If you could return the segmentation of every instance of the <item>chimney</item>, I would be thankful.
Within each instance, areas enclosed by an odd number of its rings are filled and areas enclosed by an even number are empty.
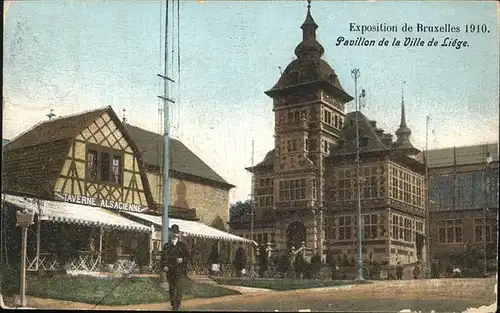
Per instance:
[[[372,128],[373,127],[375,130],[376,128],[376,123],[378,123],[374,120],[370,120],[369,122]]]
[[[386,146],[391,147],[392,145],[393,140],[392,139],[393,135],[391,134],[384,134],[382,138],[382,141]]]

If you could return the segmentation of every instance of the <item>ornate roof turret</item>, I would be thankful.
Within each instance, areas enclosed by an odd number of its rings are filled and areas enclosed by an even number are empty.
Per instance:
[[[419,150],[413,146],[410,140],[411,134],[411,130],[407,127],[405,114],[404,91],[402,86],[401,114],[401,120],[399,128],[396,130],[395,134],[397,138],[393,145],[394,149],[401,150],[405,154],[410,155],[414,155],[418,154]],[[403,85],[407,82],[403,82]]]
[[[269,90],[265,92],[268,96],[273,97],[286,89],[300,85],[310,85],[315,84],[336,95],[345,102],[351,101],[353,98],[345,92],[339,81],[337,76],[332,68],[321,58],[324,53],[324,47],[316,40],[316,30],[318,26],[315,22],[311,14],[311,9],[310,0],[308,0],[307,13],[306,18],[301,27],[303,35],[303,39],[297,46],[294,51],[297,57],[286,67],[277,83]]]

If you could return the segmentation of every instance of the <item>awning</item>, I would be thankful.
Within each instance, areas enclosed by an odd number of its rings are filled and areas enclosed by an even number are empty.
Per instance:
[[[217,239],[227,241],[242,242],[257,245],[255,241],[243,238],[217,229],[201,223],[200,222],[169,218],[169,227],[174,224],[178,224],[181,233],[191,236],[196,237]],[[124,213],[141,219],[149,222],[155,225],[162,227],[162,216],[158,216],[141,213],[122,211]]]
[[[100,207],[88,206],[66,202],[52,201],[41,200],[41,220],[45,220],[64,223],[70,223],[84,225],[117,229],[145,232],[151,232],[151,228],[139,223],[135,222],[120,215]],[[4,200],[9,203],[26,210],[38,214],[38,210],[37,199],[32,198],[8,195],[4,195]]]

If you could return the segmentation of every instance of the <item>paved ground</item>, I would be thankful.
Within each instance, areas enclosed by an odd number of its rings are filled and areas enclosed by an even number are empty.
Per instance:
[[[395,312],[405,309],[409,309],[413,311],[462,312],[469,308],[493,304],[496,300],[494,289],[496,281],[495,277],[486,279],[449,279],[427,280],[387,281],[376,281],[370,284],[339,287],[317,288],[313,289],[281,292],[269,291],[242,290],[245,294],[209,299],[194,299],[183,301],[183,310],[230,311],[296,311],[306,309],[313,311],[390,311]],[[28,297],[28,305],[33,307],[44,308],[95,309],[93,305],[62,301]],[[96,309],[133,310],[167,310],[171,307],[165,303],[114,307],[101,306]]]

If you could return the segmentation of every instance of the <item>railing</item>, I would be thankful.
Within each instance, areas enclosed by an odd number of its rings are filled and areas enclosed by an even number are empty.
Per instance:
[[[103,264],[100,255],[98,254],[86,251],[80,251],[77,256],[73,258],[69,261],[67,270],[73,271],[96,272],[103,270],[105,271],[109,269],[102,269]],[[60,265],[56,255],[51,253],[40,253],[40,256],[32,255],[27,255],[27,271],[59,271],[63,265]],[[134,260],[128,256],[122,256],[112,264],[112,270],[124,273],[129,273],[140,270]],[[157,263],[153,260],[153,265]]]
[[[27,271],[36,271],[40,270],[45,271],[55,271],[59,270],[61,266],[58,262],[57,258],[54,254],[48,253],[41,253],[38,257],[37,255],[31,256],[27,255]]]
[[[95,272],[100,271],[101,263],[101,258],[99,254],[94,253],[86,251],[80,251],[77,257],[70,261],[69,270],[74,271],[78,271]]]

